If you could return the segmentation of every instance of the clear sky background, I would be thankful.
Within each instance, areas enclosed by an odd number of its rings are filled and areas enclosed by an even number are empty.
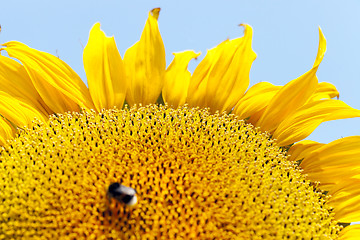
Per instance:
[[[172,1],[168,0],[158,1],[144,0],[140,1],[126,0],[70,0],[55,1],[35,0],[14,0],[1,2],[0,22],[2,29],[0,36],[0,42],[15,40],[20,41],[34,48],[57,55],[66,62],[86,81],[82,60],[82,51],[87,41],[90,28],[97,21],[108,36],[114,35],[122,58],[126,49],[139,39],[149,12],[154,7],[161,7],[159,26],[165,46],[167,65],[172,61],[172,53],[189,49],[202,52],[203,56],[189,65],[192,72],[207,51],[227,38],[234,38],[242,36],[243,29],[236,25],[247,22],[254,28],[253,47],[258,56],[253,64],[250,75],[251,85],[263,81],[268,81],[277,85],[282,85],[308,71],[312,66],[317,52],[318,42],[318,27],[320,25],[327,40],[327,51],[318,71],[319,80],[333,83],[339,90],[341,99],[354,108],[360,109],[360,33],[359,29],[360,17],[360,1],[333,1],[329,0],[277,1],[200,1],[192,0]],[[355,119],[341,120],[324,123],[308,138],[327,143],[336,139],[352,135],[360,135],[360,118]]]

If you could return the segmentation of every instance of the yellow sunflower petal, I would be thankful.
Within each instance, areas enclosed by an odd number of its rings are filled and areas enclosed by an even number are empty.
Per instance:
[[[246,120],[246,121],[250,123],[255,126],[256,126],[256,124],[264,113],[266,109],[266,105],[264,108],[259,111],[256,112],[250,116],[251,117]]]
[[[279,90],[282,86],[276,86],[270,83],[266,82],[261,82],[252,86],[240,100],[236,105],[233,111],[233,113],[240,117],[240,118],[245,119],[266,108],[267,104],[272,98]],[[253,122],[250,123],[254,124]]]
[[[339,240],[359,240],[360,236],[360,224],[356,224],[345,227],[340,233]]]
[[[318,145],[317,149],[313,148],[316,144],[311,147],[314,151],[308,151],[308,153],[303,155],[303,160],[300,165],[304,172],[311,181],[319,181],[321,189],[328,191],[331,197],[329,203],[334,208],[335,218],[341,222],[352,222],[360,220],[360,169],[359,165],[360,145],[360,136],[351,136],[334,141],[328,144]]]
[[[177,53],[173,53],[174,59],[166,70],[165,74],[164,87],[163,85],[162,95],[165,103],[167,103],[171,106],[176,108],[177,107],[184,104],[186,99],[191,76],[191,74],[188,70],[187,67],[191,59],[196,58],[201,54],[190,50],[186,51]]]
[[[319,26],[319,42],[317,55],[315,61],[313,65],[313,68],[318,67],[323,59],[326,51],[326,41],[325,37],[322,32],[321,28]]]
[[[357,166],[357,160],[360,155],[360,136],[351,136],[336,140],[330,143],[324,145],[306,156],[300,165],[304,170],[309,170],[317,168],[343,165],[347,165],[349,164],[355,167]]]
[[[243,24],[244,28],[245,28],[243,37],[231,40],[227,40],[218,45],[216,48],[209,50],[205,57],[195,70],[190,82],[189,90],[187,100],[190,106],[210,107],[210,111],[215,112],[216,110],[229,112],[242,97],[249,84],[249,75],[251,66],[256,57],[256,55],[251,46],[252,40],[252,28],[248,25]]]
[[[53,111],[57,113],[68,111],[80,111],[79,107],[94,108],[88,89],[77,74],[64,62],[58,58],[50,54],[33,49],[19,42],[13,41],[4,44],[9,55],[21,61],[28,73],[37,91],[46,104]]]
[[[339,98],[339,93],[335,86],[333,84],[325,82],[320,82],[322,83],[319,83],[317,88],[315,92],[311,97],[310,101],[315,101],[323,99],[331,99],[336,97]]]
[[[247,91],[245,95],[238,103],[234,109],[234,113],[243,119],[248,118],[246,121],[254,125],[256,125],[259,120],[265,112],[266,109],[271,100],[279,90],[280,90],[281,86],[275,86],[269,83],[263,82],[265,83],[260,83],[253,86]],[[314,94],[309,98],[308,102],[314,101],[322,99],[330,99],[339,96],[338,92],[334,85],[329,83],[323,82],[318,84],[317,88]]]
[[[0,55],[0,91],[6,92],[10,95],[23,101],[35,107],[39,111],[45,115],[53,113],[46,105],[36,90],[28,74],[25,69],[21,64],[16,61],[6,57]]]
[[[156,8],[150,12],[142,34],[140,40],[127,50],[124,57],[124,64],[126,72],[126,76],[129,81],[129,87],[126,94],[126,100],[129,105],[140,103],[144,105],[152,103],[155,103],[161,92],[163,85],[166,64],[165,57],[165,49],[158,27],[157,19],[158,19],[160,8]]]
[[[354,109],[349,106],[343,102],[339,100],[328,99],[326,100],[320,100],[312,102],[306,104],[291,115],[290,115],[283,121],[279,125],[273,135],[274,138],[277,139],[279,146],[285,146],[303,139],[310,135],[321,123],[327,121],[347,118],[360,117],[360,110]]]
[[[204,59],[199,63],[194,72],[192,77],[191,77],[186,101],[189,105],[194,107],[198,106],[204,108],[202,107],[206,107],[206,101],[205,97],[207,88],[209,74],[211,70],[213,63],[216,62],[216,52],[224,45],[224,41],[215,48],[208,50],[206,55]]]
[[[309,179],[313,181],[320,181],[323,190],[331,190],[334,185],[342,181],[346,181],[360,174],[359,160],[360,152],[360,136],[352,136],[350,137],[342,138],[334,141],[328,144],[314,145],[303,152],[301,157],[303,158],[300,166],[308,176]]]
[[[91,29],[88,42],[83,53],[83,61],[90,93],[96,109],[98,111],[104,108],[113,108],[114,106],[121,108],[124,102],[127,88],[128,87],[126,79],[125,71],[122,60],[115,43],[114,37],[106,37],[104,32],[100,28],[100,23],[96,23]]]
[[[290,147],[289,151],[288,149],[289,160],[292,161],[298,161],[303,159],[317,149],[324,145],[323,143],[319,143],[311,140],[306,140],[299,142]]]
[[[2,117],[0,117],[0,145],[4,145],[5,144],[7,140],[12,139],[15,135],[15,131],[11,124]]]
[[[326,41],[319,27],[319,44],[317,56],[314,64],[312,69],[303,75],[285,85],[274,97],[269,104],[264,113],[256,124],[258,126],[262,129],[270,132],[274,132],[281,122],[294,112],[300,107],[308,101],[310,97],[314,94],[318,85],[318,81],[316,75],[315,75],[319,65],[325,53],[326,49]]]
[[[331,195],[329,202],[330,206],[334,207],[335,219],[341,222],[355,222],[360,221],[360,179],[352,179],[338,183],[329,191],[329,195]]]
[[[347,165],[343,166],[329,167],[324,167],[304,172],[309,180],[314,181],[316,181],[320,183],[319,185],[322,190],[327,191],[331,191],[334,187],[336,185],[343,181],[348,181],[352,176],[357,177],[360,172],[360,167],[346,166]]]
[[[36,118],[42,121],[46,121],[48,117],[43,115],[34,108],[24,102],[22,102],[15,98],[4,92],[0,91],[0,114],[6,119],[16,126],[20,127],[24,127],[24,126],[28,127],[32,126],[32,121]]]

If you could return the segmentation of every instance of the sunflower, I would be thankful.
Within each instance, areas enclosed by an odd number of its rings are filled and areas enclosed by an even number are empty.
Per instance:
[[[140,40],[128,49],[122,60],[113,37],[107,37],[98,23],[93,26],[83,56],[88,87],[66,63],[53,55],[33,49],[15,40],[1,45],[10,57],[0,56],[0,140],[2,144],[0,152],[0,209],[0,239],[246,239],[357,239],[360,235],[360,225],[347,225],[360,219],[360,168],[357,162],[360,151],[360,136],[342,138],[326,145],[305,139],[324,121],[356,117],[360,117],[360,111],[352,108],[336,98],[340,96],[333,84],[317,81],[316,72],[326,52],[326,40],[319,28],[319,48],[313,67],[306,73],[283,86],[275,86],[267,82],[258,83],[248,89],[250,68],[256,56],[251,46],[253,28],[243,23],[244,37],[224,41],[209,51],[192,74],[187,69],[188,62],[200,55],[193,51],[175,52],[173,60],[166,69],[164,45],[158,27],[159,8],[150,11]]]

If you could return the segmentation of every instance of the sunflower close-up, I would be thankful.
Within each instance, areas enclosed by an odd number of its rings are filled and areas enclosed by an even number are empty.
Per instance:
[[[121,57],[113,37],[107,37],[97,22],[92,26],[82,57],[87,83],[60,57],[32,48],[18,41],[9,41],[1,44],[0,67],[0,209],[0,239],[342,239],[360,239],[360,225],[349,225],[360,220],[360,136],[344,137],[326,144],[310,140],[308,136],[322,123],[327,121],[360,117],[360,110],[351,107],[339,99],[339,92],[333,84],[319,81],[316,74],[326,51],[326,40],[320,27],[318,49],[313,66],[305,73],[281,87],[264,81],[250,86],[250,69],[257,56],[252,48],[253,30],[249,24],[240,24],[244,36],[233,39],[227,39],[208,51],[192,73],[188,69],[189,62],[202,54],[191,50],[174,53],[173,61],[167,65],[163,40],[158,27],[159,7],[150,11],[140,38]]]

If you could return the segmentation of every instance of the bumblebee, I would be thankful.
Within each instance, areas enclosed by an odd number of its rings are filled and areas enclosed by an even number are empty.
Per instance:
[[[125,186],[120,184],[121,183],[113,183],[109,185],[107,192],[107,195],[110,202],[112,198],[116,199],[117,201],[127,206],[134,206],[137,202],[136,190],[130,187]]]

